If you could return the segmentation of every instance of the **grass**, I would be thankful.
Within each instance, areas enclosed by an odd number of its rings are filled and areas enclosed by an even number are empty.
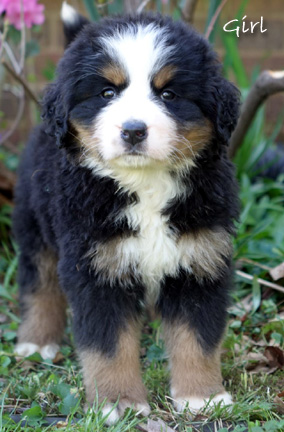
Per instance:
[[[234,395],[235,405],[230,409],[218,407],[212,412],[204,412],[193,418],[188,414],[178,415],[173,410],[170,399],[164,395],[169,395],[169,375],[159,322],[155,321],[147,324],[142,338],[141,359],[144,381],[148,389],[152,420],[160,419],[177,431],[194,431],[197,426],[201,429],[212,422],[224,431],[242,432],[246,426],[250,432],[284,431],[284,419],[275,403],[275,396],[283,391],[284,381],[283,371],[266,364],[261,372],[256,372],[262,363],[261,358],[268,346],[283,346],[284,325],[283,316],[283,295],[267,288],[260,287],[256,278],[268,278],[267,271],[262,268],[263,264],[272,267],[284,262],[283,203],[283,184],[279,181],[260,180],[254,184],[246,174],[240,174],[240,195],[242,203],[242,212],[239,225],[239,234],[235,241],[235,254],[236,266],[255,277],[251,282],[236,276],[227,335],[222,360],[224,381],[227,390]],[[10,238],[10,224],[11,208],[3,207],[0,214],[0,229],[2,241],[0,260],[1,283],[0,288],[0,366],[1,410],[0,429],[7,432],[21,430],[50,431],[59,428],[66,431],[127,431],[148,430],[147,420],[135,416],[131,409],[127,411],[123,419],[111,427],[105,428],[101,410],[96,414],[82,412],[85,399],[81,375],[74,351],[70,319],[61,350],[61,356],[58,363],[44,362],[38,354],[16,362],[13,352],[19,320],[19,312],[17,296],[16,272],[17,268],[16,248]],[[61,421],[58,426],[46,425],[46,419],[59,417]],[[14,423],[20,419],[25,419],[25,423]]]

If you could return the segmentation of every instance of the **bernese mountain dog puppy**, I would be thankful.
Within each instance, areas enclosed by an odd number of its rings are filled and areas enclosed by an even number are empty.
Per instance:
[[[72,311],[75,339],[82,368],[87,400],[91,406],[98,395],[99,402],[108,401],[104,408],[109,423],[116,421],[126,408],[131,406],[146,415],[150,411],[140,371],[139,358],[139,340],[144,311],[152,307],[161,316],[171,372],[171,397],[177,412],[187,408],[197,410],[208,403],[232,404],[232,398],[223,388],[220,367],[220,347],[225,328],[231,278],[231,238],[238,213],[237,189],[233,167],[227,156],[227,144],[239,116],[239,91],[222,76],[221,66],[209,43],[193,29],[185,24],[160,15],[142,14],[136,16],[104,19],[97,23],[90,23],[69,6],[65,5],[63,11],[66,33],[70,43],[58,65],[56,80],[48,87],[43,100],[43,122],[34,132],[26,148],[19,171],[14,218],[14,231],[20,249],[19,266],[19,280],[22,317],[16,350],[19,354],[29,355],[37,350],[45,358],[53,358],[58,350],[65,324],[65,310],[68,301]]]

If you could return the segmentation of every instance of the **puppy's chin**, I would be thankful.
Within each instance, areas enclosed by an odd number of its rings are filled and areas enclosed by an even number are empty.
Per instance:
[[[162,166],[166,164],[166,162],[161,160],[155,159],[145,154],[124,154],[120,156],[115,158],[108,161],[108,164],[111,166],[123,168],[133,168],[137,169],[142,168],[148,168]]]

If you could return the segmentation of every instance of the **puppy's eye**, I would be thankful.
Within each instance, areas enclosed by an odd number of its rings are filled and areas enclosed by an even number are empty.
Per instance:
[[[164,90],[161,94],[160,96],[162,100],[166,101],[170,101],[174,99],[175,99],[176,95],[172,91],[166,90]]]
[[[104,99],[111,99],[115,97],[116,95],[116,94],[115,90],[114,90],[110,88],[108,89],[104,89],[102,93],[101,94]]]

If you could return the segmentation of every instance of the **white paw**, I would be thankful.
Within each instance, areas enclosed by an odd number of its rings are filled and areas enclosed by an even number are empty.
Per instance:
[[[186,409],[190,410],[191,412],[195,413],[199,411],[205,407],[213,407],[220,403],[224,406],[233,404],[232,398],[230,394],[226,392],[218,394],[212,398],[208,398],[192,397],[179,398],[173,399],[173,403],[175,408],[178,412],[182,412]]]
[[[102,411],[103,417],[107,417],[105,419],[105,423],[110,426],[118,421],[120,417],[118,410],[118,409],[114,404],[108,403],[102,408]]]
[[[40,347],[37,345],[33,343],[29,343],[28,342],[24,343],[20,343],[15,346],[15,351],[14,349],[15,354],[17,354],[24,357],[27,357],[35,353],[36,352],[40,353]]]
[[[56,344],[49,344],[44,346],[40,348],[37,344],[27,342],[25,343],[20,343],[16,345],[15,349],[15,353],[21,356],[26,357],[27,357],[37,352],[40,353],[41,357],[44,359],[49,359],[53,360],[56,356],[56,355],[59,350],[59,346]]]
[[[124,411],[128,408],[130,408],[137,412],[136,415],[140,415],[145,416],[145,417],[149,415],[151,410],[149,405],[145,402],[146,403],[134,403],[127,399],[123,399],[119,402],[118,407],[118,408],[120,415],[123,415]]]
[[[127,399],[122,399],[117,405],[112,403],[108,403],[103,406],[102,411],[103,416],[105,419],[105,423],[109,426],[115,423],[123,416],[124,412],[127,408],[130,408],[137,412],[136,415],[148,416],[151,410],[149,405],[145,402],[146,403],[134,403]],[[85,413],[89,407],[86,406]]]
[[[60,347],[56,344],[54,343],[43,346],[44,347],[40,348],[40,353],[43,359],[48,359],[53,360],[58,352]]]

